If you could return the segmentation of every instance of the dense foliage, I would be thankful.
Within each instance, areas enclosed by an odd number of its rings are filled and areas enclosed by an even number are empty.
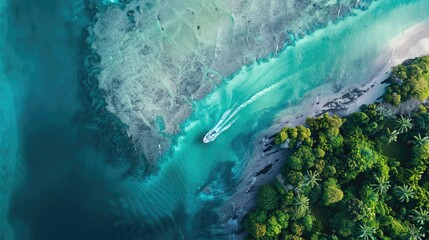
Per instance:
[[[291,153],[282,172],[273,184],[262,187],[259,194],[257,207],[244,218],[244,227],[250,239],[408,239],[415,240],[424,239],[429,226],[429,114],[423,102],[418,105],[408,105],[400,102],[392,102],[402,109],[401,114],[386,110],[386,103],[378,103],[362,106],[360,111],[343,118],[326,114],[320,117],[307,119],[306,126],[299,126],[292,128],[283,128],[274,141],[290,149]],[[414,72],[414,68],[428,62],[428,57],[417,59],[408,66],[398,66],[394,71],[403,81],[402,85],[391,85],[384,99],[389,102],[389,94],[398,93],[403,101],[413,98],[424,99],[429,96],[426,84],[421,88],[402,86],[409,83],[413,85],[414,79],[427,79],[427,70]],[[403,89],[415,89],[410,92]]]
[[[423,56],[416,59],[409,63],[402,64],[392,69],[392,74],[388,81],[391,84],[387,88],[384,97],[385,102],[393,104],[397,106],[402,101],[408,100],[414,97],[420,100],[426,100],[429,96],[429,56]]]

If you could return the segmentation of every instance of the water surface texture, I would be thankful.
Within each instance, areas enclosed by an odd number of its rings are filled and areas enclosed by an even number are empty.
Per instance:
[[[196,0],[173,0],[167,1],[135,0],[120,9],[109,5],[98,12],[90,28],[90,47],[102,60],[93,66],[98,72],[99,88],[106,93],[106,108],[128,126],[127,132],[132,138],[138,150],[142,151],[149,165],[153,164],[168,148],[170,141],[164,136],[180,132],[179,126],[192,112],[191,105],[194,100],[203,98],[226,77],[237,71],[242,65],[249,64],[258,59],[277,55],[285,45],[325,25],[332,20],[339,21],[350,13],[353,8],[366,8],[372,0],[366,1],[345,0],[337,1],[306,0],[298,1],[292,0],[288,1],[270,0],[266,1],[252,0],[211,0],[203,2]],[[164,128],[160,129],[158,121],[162,121]]]
[[[240,182],[241,172],[249,161],[255,136],[270,126],[277,113],[302,101],[305,94],[322,85],[340,85],[347,87],[365,83],[378,69],[373,68],[377,56],[387,48],[390,40],[412,25],[428,19],[429,0],[382,0],[372,3],[366,11],[353,10],[354,15],[318,30],[270,58],[241,68],[202,99],[188,102],[193,112],[180,127],[181,131],[167,137],[172,142],[160,159],[158,172],[145,178],[124,178],[124,168],[106,163],[108,146],[100,147],[94,133],[102,130],[81,123],[81,114],[86,108],[81,84],[84,70],[83,30],[89,23],[84,6],[90,1],[15,0],[7,2],[0,1],[0,28],[7,33],[0,35],[1,56],[0,69],[0,164],[1,168],[0,239],[83,239],[225,239],[234,235],[226,235],[216,214]],[[214,142],[203,144],[202,139],[228,109],[229,114],[222,126],[223,131]],[[157,124],[163,129],[160,119]],[[113,127],[108,131],[118,131]]]

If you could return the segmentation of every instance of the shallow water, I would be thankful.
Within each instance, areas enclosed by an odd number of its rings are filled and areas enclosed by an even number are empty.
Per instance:
[[[374,61],[381,52],[388,47],[388,42],[408,27],[428,19],[429,0],[406,1],[392,0],[377,1],[366,12],[356,11],[357,15],[320,30],[289,47],[277,57],[245,67],[223,83],[204,99],[193,103],[194,114],[182,125],[182,132],[173,139],[173,144],[163,159],[158,173],[143,180],[121,179],[122,169],[107,166],[104,153],[92,147],[93,138],[77,123],[76,114],[83,109],[79,89],[82,54],[79,42],[82,27],[87,24],[82,2],[76,1],[72,4],[65,0],[53,2],[41,0],[33,1],[16,0],[9,2],[6,43],[0,44],[8,49],[1,56],[5,74],[0,86],[1,133],[2,151],[1,165],[8,172],[2,172],[1,198],[0,219],[2,235],[10,239],[35,239],[189,239],[226,238],[218,235],[216,210],[232,192],[252,151],[254,136],[270,126],[277,113],[289,106],[298,104],[309,91],[324,84],[340,84],[345,87],[363,83],[375,72]],[[236,121],[210,144],[203,144],[202,139],[228,109],[236,112]]]
[[[221,200],[230,193],[232,184],[239,179],[240,171],[248,159],[254,136],[271,124],[277,112],[291,105],[299,103],[305,93],[318,86],[329,83],[337,83],[343,86],[349,86],[364,83],[378,70],[373,67],[377,56],[388,47],[389,41],[409,26],[429,18],[425,11],[429,5],[429,1],[388,1],[378,1],[367,12],[357,12],[357,16],[351,17],[340,23],[318,31],[309,37],[297,42],[295,46],[289,48],[277,58],[258,64],[243,68],[235,77],[225,83],[204,100],[195,104],[193,116],[183,125],[183,133],[177,139],[159,174],[142,184],[141,194],[149,197],[143,206],[148,206],[159,197],[169,199],[167,206],[163,204],[163,208],[151,212],[155,217],[164,215],[185,203],[186,212],[190,215],[201,213],[201,208],[212,208],[211,201]],[[201,140],[204,135],[221,117],[223,113],[229,109],[236,109],[254,96],[263,91],[267,91],[237,113],[237,121],[211,144],[202,144]],[[215,194],[209,196],[199,193],[199,189],[209,183],[210,188],[216,189]],[[187,186],[182,192],[186,199],[177,198],[176,186]],[[181,183],[171,184],[171,174],[180,175]],[[228,166],[225,174],[217,169]],[[157,196],[152,195],[153,190],[157,192]],[[215,174],[214,180],[209,178]]]

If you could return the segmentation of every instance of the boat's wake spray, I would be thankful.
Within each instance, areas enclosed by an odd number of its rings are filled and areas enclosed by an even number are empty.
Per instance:
[[[255,94],[249,99],[238,107],[232,112],[231,113],[231,109],[229,109],[223,114],[221,118],[211,130],[204,136],[203,141],[204,143],[208,143],[213,141],[223,132],[230,128],[235,122],[238,118],[238,117],[234,118],[241,110],[249,105],[264,95],[277,87],[281,85],[281,82],[278,82],[260,91]]]

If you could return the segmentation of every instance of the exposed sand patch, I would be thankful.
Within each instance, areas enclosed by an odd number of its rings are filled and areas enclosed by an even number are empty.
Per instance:
[[[304,124],[307,117],[314,117],[324,112],[331,111],[340,114],[346,114],[357,111],[362,104],[369,104],[373,102],[383,94],[386,85],[380,83],[388,78],[392,67],[402,63],[406,60],[429,54],[429,22],[422,22],[407,29],[402,33],[391,41],[388,49],[384,52],[375,60],[374,67],[375,72],[368,83],[362,86],[358,86],[345,89],[333,94],[331,85],[324,85],[313,90],[304,97],[304,102],[298,106],[290,108],[279,114],[274,124],[271,128],[269,132],[273,134],[279,131],[283,126],[294,126]],[[361,91],[361,95],[356,97],[352,101],[348,101],[349,99],[341,97],[352,91]],[[331,102],[337,103],[325,106]]]

